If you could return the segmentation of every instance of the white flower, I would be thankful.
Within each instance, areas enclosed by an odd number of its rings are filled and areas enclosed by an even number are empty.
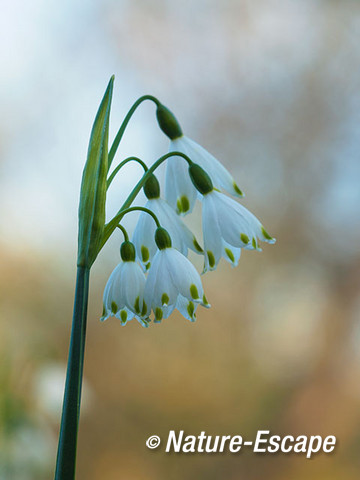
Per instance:
[[[191,321],[195,321],[196,317],[195,313],[199,302],[204,306],[208,307],[209,305],[204,294],[200,276],[191,262],[177,250],[171,247],[167,247],[159,249],[153,260],[146,282],[144,294],[144,300],[147,310],[148,316],[153,309],[156,323],[168,317],[176,307],[183,316]]]
[[[172,244],[174,248],[180,251],[183,255],[187,256],[189,248],[198,253],[202,252],[201,248],[192,232],[188,229],[179,217],[167,202],[160,198],[152,198],[147,201],[145,207],[153,212],[157,217],[161,225],[164,226],[169,233],[172,240]],[[135,245],[138,259],[145,269],[149,268],[152,260],[157,250],[157,247],[154,238],[156,228],[156,224],[151,216],[145,212],[141,212],[136,226],[134,231],[132,240]]]
[[[201,166],[207,172],[211,179],[215,188],[226,191],[232,195],[237,196],[243,196],[241,191],[228,171],[218,160],[202,147],[194,141],[183,135],[170,141],[170,151],[178,151],[183,153],[189,157],[193,162]],[[165,195],[166,199],[173,208],[180,214],[190,213],[194,206],[197,197],[197,193],[189,177],[186,161],[181,157],[174,156],[167,160],[166,174]]]
[[[197,192],[189,178],[187,162],[181,157],[175,156],[167,159],[165,187],[165,198],[174,210],[179,214],[184,215],[192,212],[197,196]],[[170,147],[170,151],[172,151],[173,147]]]
[[[133,318],[137,319],[141,325],[147,327],[148,323],[143,301],[144,295],[144,290],[146,278],[140,266],[134,261],[135,255],[135,249],[130,261],[126,259],[117,265],[111,274],[104,290],[103,301],[103,314],[100,321],[104,321],[109,317],[113,316],[120,319],[122,325],[124,325]],[[129,244],[131,242],[123,242]]]
[[[258,219],[249,211],[243,206],[234,200],[219,192],[212,190],[204,195],[202,200],[203,206],[202,216],[203,228],[204,244],[205,266],[204,271],[215,269],[221,257],[223,257],[235,266],[238,262],[242,248],[261,250],[258,245],[258,239],[270,243],[275,243],[275,240],[266,231]]]

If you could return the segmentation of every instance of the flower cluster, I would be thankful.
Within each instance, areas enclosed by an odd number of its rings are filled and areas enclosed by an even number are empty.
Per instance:
[[[104,309],[102,320],[115,315],[123,325],[135,317],[141,325],[148,326],[151,314],[155,323],[169,317],[175,308],[187,319],[195,321],[197,305],[209,307],[204,293],[200,275],[187,257],[189,249],[204,257],[204,272],[215,269],[222,257],[236,267],[243,249],[260,251],[259,241],[274,243],[275,239],[270,236],[257,218],[235,199],[228,196],[243,197],[242,193],[231,175],[220,162],[194,141],[184,136],[176,119],[168,109],[157,101],[157,120],[161,129],[170,139],[170,151],[150,168],[144,175],[142,184],[147,201],[145,206],[120,211],[119,219],[130,210],[141,210],[131,243],[124,228],[125,240],[121,246],[121,261],[111,274],[104,291]],[[192,211],[197,197],[202,203],[202,215],[203,246],[202,248],[189,228],[185,225],[180,217]],[[161,198],[159,182],[153,172],[163,160],[167,160],[165,188],[165,197]]]

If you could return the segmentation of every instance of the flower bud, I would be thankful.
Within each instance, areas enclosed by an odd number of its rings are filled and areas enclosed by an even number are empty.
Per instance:
[[[157,106],[156,114],[159,126],[164,133],[172,140],[177,138],[182,137],[183,133],[181,128],[176,118],[171,111],[161,104]]]
[[[170,248],[172,244],[170,235],[168,233],[164,228],[160,227],[158,227],[155,233],[155,240],[156,244],[159,249],[159,250],[163,250],[167,248]]]
[[[193,184],[199,192],[203,195],[205,195],[213,190],[213,185],[211,180],[209,176],[201,166],[197,164],[192,163],[189,168],[189,174]]]

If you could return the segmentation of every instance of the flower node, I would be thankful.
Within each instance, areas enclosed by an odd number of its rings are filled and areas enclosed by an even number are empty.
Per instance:
[[[121,256],[122,260],[126,262],[131,261],[135,261],[135,248],[133,244],[129,241],[126,241],[121,244],[120,251]]]
[[[196,164],[192,164],[189,168],[189,174],[192,181],[197,190],[203,195],[205,195],[213,190],[213,184],[210,177],[200,165]]]
[[[158,181],[155,175],[151,174],[147,180],[145,184],[143,189],[145,194],[148,199],[155,199],[160,197],[160,186]]]
[[[163,228],[159,226],[156,230],[155,235],[155,241],[158,248],[160,250],[166,249],[171,247],[171,240],[170,236],[167,231]]]
[[[182,137],[183,133],[181,128],[176,118],[171,111],[161,104],[159,104],[157,108],[156,114],[158,123],[162,131],[172,140],[177,138]]]

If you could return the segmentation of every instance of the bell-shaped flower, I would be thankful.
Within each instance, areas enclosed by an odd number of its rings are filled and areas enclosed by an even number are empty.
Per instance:
[[[242,248],[257,250],[261,250],[258,243],[258,239],[270,243],[275,243],[275,239],[270,236],[261,223],[250,211],[233,199],[214,189],[210,178],[199,165],[192,165],[189,169],[190,176],[194,184],[198,190],[203,196],[202,201],[203,208],[202,213],[205,264],[204,271],[215,269],[221,257],[223,257],[235,267],[238,262]]]
[[[169,317],[176,307],[183,316],[191,321],[195,321],[196,317],[196,309],[199,304],[209,308],[209,305],[204,294],[200,276],[191,262],[181,253],[177,250],[171,247],[171,240],[169,235],[166,230],[160,227],[156,230],[155,237],[156,244],[159,249],[155,255],[145,284],[144,299],[148,316],[153,310],[155,317],[155,323]]]
[[[131,242],[125,241],[121,246],[121,253],[122,261],[115,268],[111,274],[104,290],[103,301],[103,314],[100,321],[104,321],[108,318],[113,316],[119,319],[122,325],[124,325],[135,317],[143,327],[148,327],[148,321],[144,304],[144,290],[146,278],[141,268],[135,261],[135,247]]]
[[[197,198],[197,193],[189,178],[187,164],[183,157],[175,156],[167,159],[165,185],[165,197],[167,201],[178,215],[184,215],[192,212]],[[174,151],[171,145],[170,147],[170,151]]]
[[[241,198],[243,194],[237,185],[232,176],[228,171],[217,159],[201,146],[194,141],[184,135],[180,126],[174,115],[163,105],[159,104],[157,108],[157,117],[159,125],[162,130],[170,139],[170,152],[180,152],[186,155],[195,163],[201,166],[208,174],[213,183],[214,187],[220,190],[224,190],[230,194]],[[165,198],[174,209],[180,214],[191,213],[197,197],[197,193],[189,177],[187,166],[183,158],[175,156],[167,159],[165,191]]]
[[[226,191],[232,195],[240,197],[244,195],[243,194],[226,168],[213,156],[201,146],[189,138],[184,135],[170,141],[170,151],[178,151],[185,154],[195,163],[201,166],[207,172],[211,179],[215,188]],[[187,165],[183,158],[174,156],[167,160],[166,172],[165,196],[170,205],[180,214],[190,213],[192,210],[197,197],[197,193],[189,177]]]
[[[151,175],[144,187],[144,192],[148,199],[144,207],[150,210],[155,214],[159,221],[167,230],[172,240],[173,247],[187,257],[189,248],[198,253],[203,253],[202,249],[198,243],[194,235],[165,200],[160,198],[160,189],[159,184],[155,176]],[[138,259],[145,269],[149,268],[152,260],[157,250],[157,248],[154,237],[156,228],[154,220],[146,212],[141,211],[139,218],[133,234],[132,240],[135,246]]]

